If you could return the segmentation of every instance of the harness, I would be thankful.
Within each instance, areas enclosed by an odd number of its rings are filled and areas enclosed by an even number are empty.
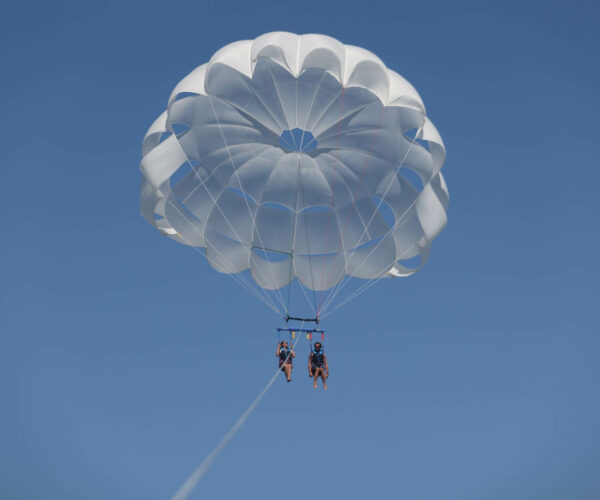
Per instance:
[[[292,363],[291,351],[288,346],[288,348],[286,349],[281,348],[279,353],[279,357],[280,363],[285,363],[287,358],[287,363],[290,364]]]
[[[322,350],[318,352],[314,350],[312,350],[311,355],[311,364],[313,367],[322,368],[324,364],[324,354]]]

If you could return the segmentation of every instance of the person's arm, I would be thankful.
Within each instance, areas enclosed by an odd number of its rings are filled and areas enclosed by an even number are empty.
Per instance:
[[[276,350],[276,356],[279,357],[280,355],[281,347],[281,343],[279,343]]]
[[[325,372],[328,376],[329,373],[329,369],[328,366],[327,357],[324,353],[323,355],[323,360],[324,364]]]
[[[295,353],[294,349],[291,349],[291,352],[290,357],[293,358],[295,357]]]
[[[309,353],[308,360],[308,367],[309,377],[313,376],[312,375],[312,357],[311,353]]]

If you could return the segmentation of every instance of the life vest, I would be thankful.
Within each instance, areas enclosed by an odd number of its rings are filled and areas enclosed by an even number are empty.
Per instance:
[[[313,350],[311,354],[311,362],[312,366],[318,367],[322,367],[324,363],[324,354],[322,350],[318,352],[314,350]]]
[[[292,358],[291,356],[291,352],[290,348],[286,349],[281,348],[279,354],[279,358],[281,363],[283,363],[287,360],[288,363],[291,363]]]

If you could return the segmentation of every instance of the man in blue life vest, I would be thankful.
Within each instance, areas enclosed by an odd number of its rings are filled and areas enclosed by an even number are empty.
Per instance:
[[[309,355],[308,362],[309,377],[313,377],[314,379],[313,388],[317,389],[317,382],[320,375],[323,382],[323,386],[324,390],[327,390],[326,378],[327,380],[329,373],[327,358],[322,349],[322,345],[320,342],[316,342],[312,351]]]
[[[276,355],[279,359],[279,367],[285,374],[287,382],[291,382],[292,362],[292,358],[296,357],[293,348],[289,349],[287,341],[283,341],[278,344],[278,347],[276,351]]]

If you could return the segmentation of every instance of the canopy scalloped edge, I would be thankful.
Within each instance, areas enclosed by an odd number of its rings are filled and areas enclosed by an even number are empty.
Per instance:
[[[334,78],[343,89],[364,89],[375,96],[385,108],[396,108],[401,121],[415,124],[416,133],[412,143],[404,148],[405,153],[396,174],[406,160],[421,179],[424,187],[413,198],[406,211],[418,224],[420,237],[409,246],[398,242],[399,222],[408,227],[407,221],[397,221],[390,234],[394,231],[395,244],[407,247],[396,251],[396,262],[386,265],[386,269],[371,276],[359,271],[364,262],[357,266],[346,254],[345,271],[353,267],[358,277],[404,277],[413,274],[423,266],[429,254],[431,242],[445,226],[449,198],[445,182],[440,171],[445,159],[445,148],[439,133],[425,114],[425,107],[418,93],[410,83],[397,73],[387,68],[377,56],[362,48],[343,44],[331,37],[315,34],[299,35],[283,32],[272,32],[254,39],[234,42],[217,51],[208,63],[199,66],[177,84],[169,99],[167,110],[160,115],[146,132],[142,148],[143,157],[140,167],[143,174],[140,209],[143,216],[165,235],[181,243],[206,248],[213,254],[208,260],[214,268],[222,272],[234,273],[250,268],[257,283],[266,288],[275,289],[290,283],[279,270],[277,280],[269,277],[282,263],[271,263],[271,268],[256,275],[252,267],[262,260],[250,252],[247,264],[232,267],[225,257],[214,254],[223,235],[213,236],[211,242],[206,242],[206,221],[198,222],[193,229],[196,233],[175,228],[167,215],[167,205],[172,194],[171,177],[183,164],[190,163],[190,150],[181,144],[182,136],[173,132],[174,115],[192,116],[191,105],[184,103],[180,105],[182,93],[208,97],[231,160],[231,154],[209,92],[206,88],[209,77],[224,66],[249,79],[254,78],[259,60],[267,58],[298,79],[308,70],[320,70]],[[390,178],[388,184],[372,192],[387,202],[390,188],[400,189],[395,179]],[[415,267],[405,267],[399,258],[408,258],[420,255],[420,263]],[[317,285],[301,279],[306,287],[316,289],[327,289],[332,283]],[[424,158],[425,149],[417,144],[416,139],[429,145]],[[273,127],[278,134],[284,128],[280,125]],[[300,257],[294,267],[302,265]],[[239,241],[238,245],[245,246],[244,241]],[[366,232],[371,221],[364,226]]]

